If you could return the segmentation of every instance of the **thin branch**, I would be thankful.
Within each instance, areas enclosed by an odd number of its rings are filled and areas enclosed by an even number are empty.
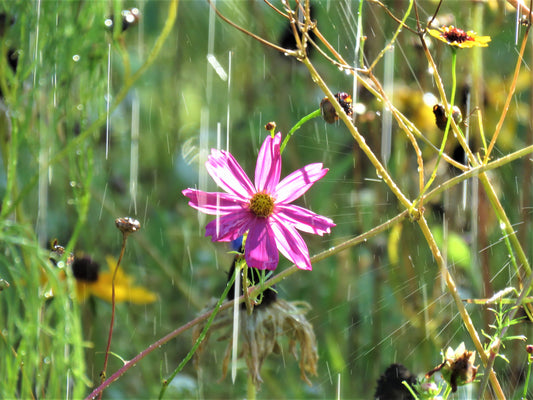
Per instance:
[[[208,3],[215,12],[222,20],[243,33],[253,38],[261,43],[278,51],[284,54],[288,54],[296,57],[298,53],[292,50],[285,49],[275,44],[270,42],[251,32],[241,27],[227,18],[212,4],[211,0],[207,0]]]
[[[385,12],[403,28],[404,28],[411,32],[416,34],[417,32],[406,24],[406,23],[397,17],[389,10],[387,6],[384,5],[381,1],[377,0],[371,0],[371,2],[375,3],[382,7]]]
[[[272,4],[269,0],[263,0],[266,4],[279,14],[285,18],[288,19],[290,18],[288,14],[285,13]]]

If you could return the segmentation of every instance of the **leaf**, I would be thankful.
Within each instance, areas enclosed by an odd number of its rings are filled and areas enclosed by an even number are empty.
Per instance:
[[[452,231],[448,231],[447,246],[448,261],[470,272],[471,268],[471,254],[469,246],[462,236]],[[436,242],[441,249],[444,244],[442,227],[438,226],[431,229]]]

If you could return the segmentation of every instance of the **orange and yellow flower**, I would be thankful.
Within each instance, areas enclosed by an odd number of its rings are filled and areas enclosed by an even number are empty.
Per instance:
[[[491,40],[491,36],[478,36],[474,31],[465,31],[451,25],[449,26],[445,26],[438,29],[428,29],[429,34],[439,40],[451,46],[462,48],[482,47],[486,47]]]

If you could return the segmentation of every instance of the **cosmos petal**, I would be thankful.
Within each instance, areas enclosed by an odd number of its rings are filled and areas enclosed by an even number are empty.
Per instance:
[[[253,218],[247,210],[241,210],[241,211],[232,213],[215,219],[206,225],[206,236],[211,236],[213,241],[231,241],[241,236],[248,230],[250,221]]]
[[[322,169],[323,163],[314,163],[306,166],[295,171],[286,177],[276,186],[274,195],[276,199],[276,203],[289,203],[300,197],[317,181],[321,179],[328,171],[328,169]]]
[[[268,135],[262,145],[258,155],[255,173],[255,186],[258,192],[273,193],[280,179],[281,169],[281,156],[280,151],[281,133],[277,133],[274,137]]]
[[[255,218],[250,228],[245,245],[245,259],[248,266],[260,269],[274,270],[277,266],[279,261],[279,255],[274,234],[269,223],[267,218]]]
[[[231,154],[222,150],[211,149],[213,150],[206,163],[206,169],[217,185],[228,193],[232,194],[244,200],[251,198],[256,191],[250,180],[240,165]]]
[[[190,200],[188,204],[192,207],[206,214],[215,215],[225,215],[242,210],[246,206],[241,199],[231,194],[216,192],[205,192],[193,189],[186,189],[181,192]]]
[[[313,270],[310,261],[309,252],[306,244],[301,235],[297,232],[295,228],[288,224],[284,224],[283,222],[273,218],[272,220],[271,227],[275,237],[278,249],[285,257],[291,261],[299,268],[305,270]]]
[[[330,233],[330,228],[336,226],[336,225],[331,219],[313,212],[304,208],[291,204],[285,204],[281,205],[277,205],[276,207],[279,220],[288,222],[297,229],[309,233],[316,234],[321,236],[325,233]]]

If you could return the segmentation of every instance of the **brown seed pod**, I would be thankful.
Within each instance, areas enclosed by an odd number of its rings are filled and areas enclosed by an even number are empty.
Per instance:
[[[121,232],[125,234],[128,233],[132,233],[138,231],[141,227],[140,222],[137,220],[129,217],[126,217],[122,218],[118,218],[114,221],[117,227]]]
[[[337,121],[339,117],[335,109],[327,97],[322,99],[320,105],[321,115],[326,122],[331,124]],[[348,116],[351,116],[353,113],[353,107],[352,109],[353,102],[351,96],[344,92],[341,92],[334,95],[337,100]]]

